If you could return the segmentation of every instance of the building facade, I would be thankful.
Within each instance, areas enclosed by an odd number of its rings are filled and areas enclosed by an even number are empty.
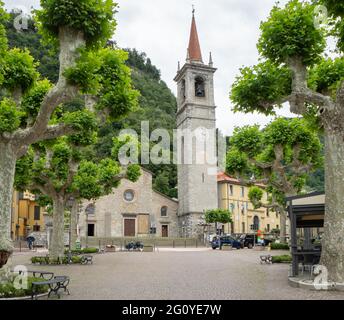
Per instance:
[[[213,66],[211,56],[208,64],[204,64],[200,47],[196,24],[194,15],[192,21],[191,30],[186,62],[182,68],[178,70],[177,76],[173,79],[177,82],[178,90],[177,105],[178,103],[177,116],[178,142],[179,142],[178,155],[178,188],[179,208],[178,213],[181,233],[187,237],[192,237],[203,238],[203,227],[200,226],[205,210],[217,208],[217,181],[216,177],[217,169],[217,162],[210,164],[207,160],[205,154],[209,152],[216,158],[216,123],[214,93],[214,82],[213,78],[216,70]],[[198,143],[203,144],[203,150],[198,148]],[[209,149],[205,150],[205,144],[208,144]],[[211,135],[213,139],[209,139]]]
[[[46,214],[45,210],[37,204],[35,195],[28,192],[20,192],[16,191],[13,193],[12,208],[11,235],[13,240],[21,240],[25,239],[32,232],[40,232],[45,231],[45,221],[44,217]]]
[[[142,174],[138,181],[134,183],[124,179],[121,181],[121,185],[110,194],[95,201],[84,201],[81,206],[81,214],[79,218],[80,237],[96,237],[100,238],[123,237],[179,237],[177,209],[178,211],[178,201],[172,199],[153,190],[152,185],[152,174],[148,171],[142,169]]]
[[[266,208],[255,209],[248,196],[249,191],[249,187],[238,180],[224,173],[218,173],[218,198],[219,208],[226,209],[232,212],[232,223],[224,225],[223,228],[224,233],[249,233],[253,232],[250,226],[255,225],[255,230],[260,230],[264,233],[269,233],[273,230],[280,229],[280,218],[277,213]],[[264,192],[262,201],[268,203],[268,193]]]

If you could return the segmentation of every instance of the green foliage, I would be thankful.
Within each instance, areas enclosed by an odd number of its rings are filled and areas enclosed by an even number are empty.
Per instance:
[[[37,116],[44,98],[49,91],[52,87],[52,85],[49,80],[45,79],[44,80],[38,81],[35,83],[34,87],[29,90],[27,94],[23,97],[22,105],[21,108],[25,111],[28,116],[29,114],[31,118],[35,118]]]
[[[214,209],[212,210],[207,210],[205,213],[205,219],[206,223],[222,223],[224,224],[232,222],[232,218],[231,217],[232,213],[230,211],[223,209]]]
[[[280,145],[284,146],[285,161],[290,164],[294,159],[292,153],[296,145],[300,150],[297,160],[299,160],[302,164],[313,163],[316,167],[321,165],[323,160],[321,156],[321,152],[322,146],[318,136],[309,126],[307,122],[298,118],[290,119],[278,118],[267,126],[264,132],[264,145],[269,145],[273,146]]]
[[[139,101],[139,108],[132,111],[124,118],[114,120],[110,123],[104,123],[100,129],[97,141],[96,150],[89,152],[88,159],[92,158],[95,152],[98,159],[110,157],[113,146],[113,137],[117,135],[121,129],[131,128],[140,133],[141,121],[149,120],[151,131],[162,127],[168,129],[171,133],[176,126],[175,118],[176,106],[176,100],[173,94],[167,86],[160,78],[160,72],[143,53],[139,53],[134,49],[126,49],[127,55],[120,50],[115,49],[112,67],[115,71],[108,70],[107,80],[103,77],[106,66],[99,70],[99,60],[103,66],[105,54],[110,49],[102,50],[83,51],[77,66],[73,72],[79,76],[80,86],[87,92],[97,91],[99,93],[108,91],[109,86],[122,71],[120,67],[116,69],[119,59],[125,63],[134,70],[130,76],[133,83],[133,87],[140,92]],[[40,61],[38,68],[40,74],[54,83],[58,80],[59,64],[57,52],[52,49],[51,45],[41,44],[41,35],[37,31],[32,19],[28,21],[28,29],[18,33],[13,26],[14,14],[10,14],[10,20],[6,25],[10,47],[25,48],[29,49],[36,61]],[[157,165],[149,164],[144,167],[154,173],[154,182],[159,175],[166,175],[165,187],[160,184],[156,184],[155,189],[171,197],[177,197],[177,169],[175,165]],[[23,98],[29,100],[25,105],[25,112],[32,112],[30,120],[27,115],[23,121],[32,121],[32,117],[37,113],[39,90],[36,83],[32,90]],[[65,111],[70,112],[79,111],[84,108],[84,103],[73,102],[64,105],[55,115],[59,113],[56,122],[60,120]],[[118,109],[114,104],[112,114],[118,114],[127,108]],[[93,84],[88,85],[82,78],[87,77]],[[127,79],[129,69],[125,69],[123,77]],[[105,105],[104,100],[97,108],[102,109]],[[98,69],[98,73],[89,71],[95,69],[93,63]],[[124,86],[127,96],[130,90]],[[103,87],[102,81],[107,81]],[[99,52],[104,52],[101,56]],[[33,93],[33,98],[29,97]],[[111,100],[106,98],[106,102]]]
[[[37,69],[44,79],[45,78],[49,79],[51,82],[56,83],[58,79],[59,71],[59,63],[57,50],[52,49],[51,45],[43,44],[41,35],[37,33],[37,29],[32,19],[28,19],[28,29],[18,32],[14,27],[14,20],[16,16],[15,12],[11,12],[8,21],[5,25],[7,34],[9,48],[16,48],[25,49],[29,50],[35,61],[39,61],[40,63]]]
[[[88,46],[103,47],[108,39],[110,39],[115,31],[116,23],[114,19],[115,10],[117,6],[112,0],[85,0],[81,1],[77,0],[41,0],[41,5],[42,9],[36,11],[36,16],[40,24],[40,27],[44,37],[49,40],[55,40],[58,36],[59,32],[59,28],[64,27],[83,32]]]
[[[101,68],[102,62],[101,56],[98,51],[90,51],[83,48],[80,52],[80,57],[77,62],[75,66],[66,70],[65,75],[71,84],[79,86],[79,87],[83,93],[91,94],[95,94],[98,92],[100,84],[101,76],[99,73],[99,69]]]
[[[31,177],[31,173],[33,161],[33,150],[29,149],[28,153],[24,156],[17,160],[16,167],[16,173],[15,177],[14,186],[17,190],[21,191],[25,191],[25,187],[29,185]]]
[[[170,191],[169,177],[167,173],[168,172],[163,172],[159,174],[155,179],[153,186],[154,189],[157,190],[162,193],[168,195]]]
[[[3,56],[2,58],[3,53],[7,48],[7,42],[6,33],[5,29],[4,24],[8,18],[8,16],[5,10],[4,9],[4,4],[1,0],[0,3],[0,54],[1,52],[0,59],[0,85],[2,81],[2,70],[1,66],[3,65],[3,60],[2,62]]]
[[[140,55],[135,49],[131,50],[127,49],[129,56],[126,64],[132,68],[131,75],[134,87],[140,92],[139,101],[139,108],[133,112],[130,112],[125,118],[120,121],[116,121],[106,125],[100,131],[96,150],[98,158],[110,156],[113,145],[113,137],[117,135],[121,129],[129,128],[134,130],[138,133],[141,132],[141,121],[149,121],[150,131],[160,128],[166,128],[171,134],[176,127],[176,120],[175,115],[177,108],[176,99],[171,91],[167,86],[160,78],[160,71],[155,68],[142,52]],[[151,163],[143,166],[153,173],[153,184],[155,189],[170,197],[177,197],[177,169],[176,165],[155,165]],[[155,182],[165,176],[168,178],[163,178],[164,184]],[[118,158],[114,153],[114,159]],[[172,140],[171,142],[171,151],[172,149]]]
[[[13,132],[20,127],[21,119],[24,115],[24,113],[18,110],[14,101],[6,98],[4,98],[0,103],[0,133],[9,132]]]
[[[96,138],[97,122],[96,117],[94,113],[88,110],[82,110],[73,112],[70,113],[68,112],[63,115],[61,122],[69,125],[78,132],[69,136],[68,135],[68,139],[74,146],[86,146],[96,142]]]
[[[260,204],[264,194],[264,191],[260,188],[256,186],[254,186],[249,189],[249,191],[248,196],[250,200],[253,204],[255,208],[256,209],[260,207]]]
[[[323,59],[320,63],[310,70],[308,83],[310,88],[318,92],[326,94],[329,93],[333,96],[335,95],[338,88],[344,79],[344,60],[342,56],[341,58],[331,59],[332,58]]]
[[[127,58],[127,53],[122,50],[117,49],[115,50],[107,48],[96,51],[82,51],[80,59],[78,59],[76,66],[66,70],[65,75],[71,84],[79,86],[82,92],[90,94],[97,94],[99,100],[96,107],[100,110],[109,110],[109,116],[113,119],[117,119],[121,117],[134,109],[137,105],[138,92],[132,88],[131,81],[131,69],[124,64]]]
[[[136,182],[139,178],[141,175],[141,169],[139,165],[129,165],[127,168],[127,177],[129,181]]]
[[[247,171],[248,167],[248,158],[246,154],[242,152],[237,148],[233,146],[229,151],[227,154],[226,161],[226,169],[228,173],[233,174],[243,174]]]
[[[71,262],[67,256],[62,257],[64,258],[52,259],[48,256],[45,257],[41,256],[35,256],[31,258],[31,262],[32,264],[49,265],[70,264],[68,263],[77,264],[81,264],[82,260],[82,257],[80,256],[72,256],[71,258]],[[94,253],[93,250],[88,250],[93,252],[83,252],[79,254],[88,253]]]
[[[94,254],[99,252],[99,249],[98,248],[94,248],[90,247],[88,248],[72,250],[71,251],[72,254],[76,254],[80,255],[85,254]],[[69,250],[65,250],[65,254],[68,254],[69,252]]]
[[[99,165],[99,180],[100,184],[111,187],[108,189],[110,189],[107,193],[111,192],[111,191],[114,186],[113,182],[114,178],[115,177],[121,173],[121,168],[118,163],[117,161],[108,158],[106,159],[102,159]]]
[[[100,197],[102,194],[102,187],[99,183],[99,177],[100,173],[99,168],[97,164],[89,161],[82,161],[80,164],[79,169],[77,173],[74,178],[74,181],[72,187],[73,190],[79,190],[82,199],[91,199]]]
[[[245,126],[241,128],[235,128],[233,136],[230,140],[230,145],[234,145],[238,147],[238,149],[246,153],[250,158],[258,154],[261,150],[262,146],[261,145],[262,142],[261,135],[258,124],[254,126]]]
[[[331,35],[337,38],[338,39],[337,44],[338,49],[343,52],[344,52],[344,5],[342,1],[334,0],[314,0],[315,3],[325,5],[328,11],[330,18],[331,18],[329,22],[330,22],[332,29]]]
[[[115,137],[111,140],[113,140],[113,146],[111,150],[111,154],[113,158],[119,161],[121,156],[125,156],[121,153],[121,148],[126,147],[127,151],[126,156],[135,159],[139,160],[140,150],[140,143],[137,138],[133,135],[127,134],[123,135],[119,136],[121,137]]]
[[[19,87],[24,92],[32,87],[35,81],[38,79],[39,75],[36,69],[37,65],[38,65],[30,54],[28,50],[23,50],[16,48],[10,50],[6,53],[4,57],[3,76],[3,86],[9,90],[13,90]]]
[[[102,66],[98,72],[102,75],[101,84],[101,89],[99,93],[100,99],[98,106],[99,110],[109,109],[109,116],[113,119],[117,119],[136,109],[138,101],[137,100],[139,95],[138,91],[133,90],[131,82],[131,73],[130,68],[125,65],[125,62],[127,58],[127,53],[121,50],[105,50],[104,53]]]
[[[323,161],[322,150],[322,145],[317,135],[305,120],[296,118],[290,119],[278,118],[273,121],[265,128],[258,133],[258,126],[245,127],[236,129],[233,136],[230,140],[230,148],[227,155],[227,165],[226,169],[229,174],[239,174],[244,180],[251,180],[252,174],[257,179],[263,178],[267,180],[267,192],[271,194],[274,199],[281,205],[285,205],[285,188],[290,188],[289,193],[300,193],[305,186],[307,177],[311,171],[315,170],[321,166]],[[251,187],[249,195],[250,199],[255,206],[259,207],[261,199],[262,191],[257,187]],[[281,152],[280,167],[276,169],[275,164],[277,155],[276,151]],[[312,169],[307,169],[307,165],[312,165]]]
[[[135,49],[129,50],[131,49],[125,49],[129,54],[128,60],[128,64],[129,66],[133,66],[137,69],[143,72],[144,74],[157,81],[160,81],[160,72],[156,67],[152,65],[151,61],[147,56],[145,53],[140,53]]]
[[[314,11],[314,5],[296,0],[291,0],[283,9],[277,5],[273,8],[267,21],[262,23],[260,28],[262,33],[261,37],[258,43],[258,49],[262,56],[269,59],[273,62],[280,63],[286,63],[288,58],[295,57],[302,57],[303,61],[305,65],[312,65],[318,61],[325,48],[326,44],[324,33],[322,29],[316,27],[314,21],[315,14]]]
[[[290,94],[291,92],[291,73],[288,68],[277,66],[268,61],[267,61],[252,67],[247,67],[240,69],[241,75],[236,77],[236,80],[232,86],[231,95],[231,99],[234,104],[234,111],[247,113],[257,111],[266,115],[274,114],[274,105],[281,106],[282,98]]]
[[[272,256],[272,263],[290,263],[292,262],[292,258],[291,255],[281,255],[279,256]]]
[[[35,282],[41,282],[45,280],[41,278],[28,277],[27,282],[28,286],[27,289],[16,289],[14,283],[15,280],[18,275],[19,274],[11,274],[10,279],[7,281],[0,283],[0,299],[3,298],[13,298],[26,297],[31,296],[32,292],[32,283]],[[48,292],[49,288],[48,286],[40,286],[36,288],[38,294],[40,294]]]
[[[279,243],[273,242],[275,243],[271,243],[271,250],[289,250],[290,248],[288,244],[283,243]]]

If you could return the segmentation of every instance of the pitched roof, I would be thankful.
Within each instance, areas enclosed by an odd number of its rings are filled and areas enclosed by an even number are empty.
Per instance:
[[[189,42],[188,51],[188,59],[192,62],[194,61],[203,63],[202,55],[199,41],[196,23],[194,15],[193,15]]]
[[[217,181],[220,182],[226,182],[243,186],[247,184],[243,182],[238,179],[235,178],[230,176],[224,172],[219,172],[217,175]],[[266,187],[266,185],[259,183],[254,184],[259,187],[264,188]]]
[[[239,184],[241,184],[240,180],[237,179],[230,176],[223,172],[219,172],[217,175],[217,181],[220,182],[229,182]]]

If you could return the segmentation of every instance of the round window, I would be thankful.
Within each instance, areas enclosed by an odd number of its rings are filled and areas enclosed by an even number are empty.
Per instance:
[[[124,193],[124,199],[129,202],[133,201],[134,199],[134,191],[130,190],[126,190]]]

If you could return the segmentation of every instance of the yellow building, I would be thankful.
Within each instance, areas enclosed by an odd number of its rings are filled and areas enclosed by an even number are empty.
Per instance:
[[[28,192],[20,192],[16,191],[13,193],[12,208],[11,235],[13,240],[25,239],[31,232],[35,232],[44,231],[45,224],[44,223],[44,209],[37,204],[35,200],[35,195]]]
[[[249,187],[238,180],[224,173],[218,173],[218,186],[219,208],[226,209],[232,212],[232,218],[233,222],[223,226],[224,233],[249,233],[253,232],[251,228],[252,225],[256,225],[259,230],[263,233],[269,233],[274,229],[280,229],[280,219],[277,213],[264,208],[255,209],[248,196],[249,191]],[[262,201],[267,203],[268,195],[265,191]]]

